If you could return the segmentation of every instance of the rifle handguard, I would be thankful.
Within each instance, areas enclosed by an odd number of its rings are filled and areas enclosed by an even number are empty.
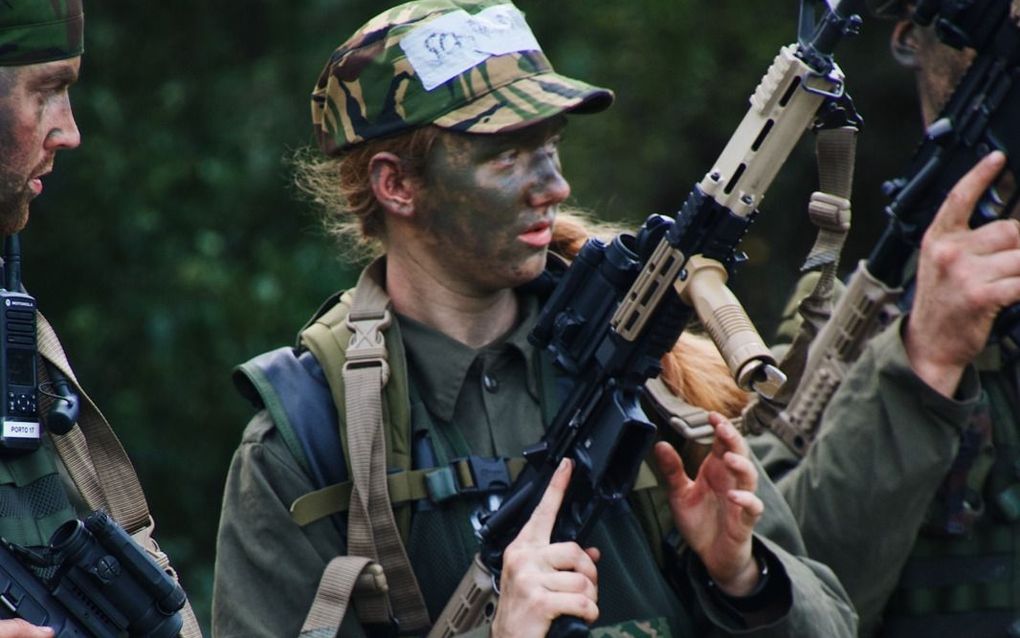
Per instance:
[[[495,588],[492,575],[484,566],[479,555],[476,554],[471,566],[459,584],[453,595],[444,608],[429,634],[426,638],[449,638],[480,626],[492,624],[499,595]]]
[[[869,273],[865,261],[861,261],[845,293],[810,349],[802,381],[786,409],[781,412],[770,427],[796,454],[804,456],[815,437],[825,408],[844,379],[848,370],[858,358],[868,340],[897,317],[901,313],[896,303],[903,289],[888,287]]]
[[[695,255],[686,264],[686,277],[682,276],[676,281],[675,286],[683,301],[694,308],[713,341],[723,356],[737,384],[744,390],[757,392],[772,398],[785,380],[785,375],[777,368],[776,361],[756,330],[739,301],[726,285],[728,276],[725,267],[718,261]]]

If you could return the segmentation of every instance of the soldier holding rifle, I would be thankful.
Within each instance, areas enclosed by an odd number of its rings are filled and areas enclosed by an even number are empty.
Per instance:
[[[586,231],[557,212],[571,190],[561,171],[556,148],[569,114],[599,112],[611,103],[612,93],[554,73],[518,9],[500,0],[442,0],[405,3],[374,18],[332,54],[313,92],[313,120],[323,158],[310,158],[303,168],[304,182],[321,202],[340,204],[332,213],[360,240],[380,244],[382,255],[364,271],[354,292],[333,300],[305,330],[289,364],[257,359],[241,368],[261,410],[249,424],[228,476],[218,543],[213,630],[220,637],[335,635],[339,622],[342,636],[424,634],[451,597],[475,552],[479,508],[491,508],[490,486],[506,488],[506,460],[539,438],[558,389],[555,376],[527,337],[543,299],[528,286],[546,270],[552,246]],[[740,434],[717,414],[708,428],[716,435],[710,454],[689,478],[675,448],[664,442],[654,448],[658,479],[634,492],[653,508],[624,505],[606,512],[595,526],[590,547],[550,541],[550,534],[572,466],[566,461],[554,475],[538,507],[505,552],[492,624],[475,631],[498,636],[541,636],[559,616],[575,616],[593,625],[596,635],[853,635],[856,619],[827,568],[800,557],[800,543],[782,502],[759,475]],[[730,389],[704,392],[709,407],[730,409],[743,400],[716,357],[695,357],[700,341],[685,338],[679,357],[690,385]],[[326,417],[339,415],[340,438],[331,461],[320,465],[301,425],[316,384],[327,392]],[[357,485],[363,468],[369,484],[379,476],[390,499],[367,531],[347,526],[367,500]],[[321,605],[316,592],[333,591],[327,577],[354,565],[338,595]],[[369,412],[382,423],[362,455],[359,438]],[[390,548],[362,562],[353,548],[367,539]],[[375,403],[352,417],[351,405],[367,398]],[[671,539],[668,550],[648,538]],[[366,378],[353,397],[348,388]],[[452,466],[458,478],[444,483]]]

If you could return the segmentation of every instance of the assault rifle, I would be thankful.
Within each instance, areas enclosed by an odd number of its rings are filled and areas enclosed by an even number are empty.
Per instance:
[[[920,0],[912,17],[922,27],[934,23],[938,37],[949,46],[974,49],[978,54],[937,119],[926,132],[903,177],[886,182],[884,189],[891,200],[886,209],[889,220],[885,231],[866,260],[860,262],[845,294],[811,347],[802,379],[790,402],[769,427],[795,452],[804,456],[814,438],[824,409],[870,338],[899,315],[906,270],[924,234],[952,187],[984,156],[995,149],[1006,152],[1008,164],[998,185],[985,194],[970,221],[976,227],[1009,213],[1020,200],[1016,179],[1020,172],[1020,2],[1007,0]],[[1007,352],[1016,352],[1020,342],[1020,304],[1000,312],[994,331]]]
[[[575,541],[583,545],[604,509],[627,498],[655,439],[656,429],[640,406],[645,382],[659,374],[661,357],[670,350],[696,311],[742,387],[769,394],[783,381],[773,359],[725,282],[730,271],[745,258],[736,248],[755,215],[763,195],[802,134],[817,121],[834,122],[833,113],[853,113],[844,91],[843,75],[831,56],[841,37],[856,32],[861,19],[851,11],[857,3],[802,0],[799,43],[782,48],[750,99],[751,107],[713,168],[693,190],[675,219],[653,214],[635,235],[621,234],[608,244],[590,239],[557,284],[529,338],[548,351],[572,386],[541,441],[523,451],[527,462],[497,511],[488,516],[479,530],[480,552],[429,636],[451,636],[493,619],[503,553],[532,514],[562,458],[573,460],[573,472],[552,535],[552,542]],[[580,619],[562,617],[552,624],[550,636],[588,635],[588,628]],[[824,12],[816,23],[813,11],[820,3]]]
[[[102,511],[91,514],[84,522],[76,519],[63,524],[54,533],[47,548],[32,550],[4,542],[0,544],[0,619],[21,618],[34,625],[51,627],[57,638],[172,638],[178,635],[184,623],[178,611],[185,605],[186,597],[181,587],[150,558],[115,521]]]

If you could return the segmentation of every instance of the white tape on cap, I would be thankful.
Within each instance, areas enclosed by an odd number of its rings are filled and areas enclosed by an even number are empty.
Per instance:
[[[461,10],[446,14],[412,30],[402,38],[400,45],[426,90],[430,91],[443,83],[480,64],[491,57],[519,51],[541,50],[522,13],[514,6],[508,4],[494,6],[473,15]]]

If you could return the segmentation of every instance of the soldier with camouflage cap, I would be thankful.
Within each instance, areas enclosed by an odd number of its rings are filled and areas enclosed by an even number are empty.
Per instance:
[[[556,403],[552,370],[527,339],[543,298],[530,284],[546,270],[551,246],[562,234],[559,209],[571,190],[560,169],[557,147],[568,113],[591,113],[610,105],[611,92],[555,73],[519,10],[501,0],[421,0],[396,7],[373,19],[333,52],[312,91],[312,122],[322,158],[305,158],[302,185],[327,207],[339,231],[382,247],[384,253],[363,272],[356,289],[329,303],[301,338],[301,348],[269,352],[240,367],[239,388],[261,408],[246,429],[228,475],[218,541],[213,607],[213,632],[221,638],[337,634],[320,621],[346,602],[353,580],[333,598],[316,593],[340,556],[357,560],[366,535],[348,527],[363,502],[355,486],[351,509],[326,495],[346,493],[364,461],[354,447],[377,417],[385,434],[388,488],[406,557],[370,554],[384,565],[393,617],[368,620],[370,587],[359,587],[339,629],[341,636],[424,634],[450,598],[477,548],[471,521],[490,500],[439,480],[456,458],[478,458],[499,466],[542,436],[544,412]],[[492,635],[539,636],[561,615],[574,615],[598,626],[603,635],[654,636],[748,632],[757,635],[852,635],[856,619],[826,568],[793,555],[803,550],[784,507],[763,510],[772,486],[760,483],[742,437],[717,415],[715,445],[694,480],[687,478],[675,449],[663,443],[655,450],[664,483],[645,493],[665,528],[681,530],[680,551],[663,557],[630,511],[608,515],[595,527],[593,548],[550,542],[550,533],[571,467],[561,467],[531,519],[506,551]],[[351,391],[354,371],[386,370],[368,398]],[[345,366],[366,343],[383,364]],[[387,408],[373,417],[360,409],[383,392]],[[675,566],[681,592],[670,583],[657,558]],[[690,373],[719,378],[726,374],[705,364]],[[384,520],[371,533],[382,544]],[[785,540],[781,545],[763,537],[770,532]],[[328,575],[318,592],[333,591]]]
[[[798,520],[811,555],[831,566],[848,590],[861,617],[861,636],[1020,636],[1020,387],[1016,367],[995,343],[988,343],[992,322],[1001,308],[1020,301],[1020,223],[1005,219],[971,230],[968,224],[974,205],[1003,164],[1001,154],[987,157],[955,187],[922,241],[913,299],[907,315],[874,337],[827,407],[818,438],[802,463],[777,481]],[[889,41],[894,58],[915,74],[923,125],[931,125],[975,56],[974,50],[957,50],[941,42],[931,26],[923,27],[910,20],[914,4],[897,0],[879,0],[868,3],[879,16],[896,21]],[[800,460],[767,434],[764,441],[754,441],[757,452],[772,459],[766,469],[788,468]],[[783,341],[791,340],[793,324],[786,323]]]
[[[81,141],[70,103],[69,88],[78,78],[83,50],[84,14],[81,0],[6,0],[0,3],[0,234],[7,236],[18,232],[28,223],[30,202],[42,193],[44,178],[53,170],[56,152],[76,148]],[[0,449],[0,500],[3,504],[0,520],[0,538],[22,546],[43,546],[62,523],[101,508],[110,513],[154,559],[169,570],[168,560],[151,538],[153,524],[135,472],[106,421],[78,386],[59,341],[49,324],[38,314],[38,370],[61,370],[83,399],[78,425],[60,437],[45,433],[40,447],[31,451]],[[53,636],[52,628],[32,626],[20,619],[0,620],[0,638]],[[202,636],[190,606],[185,606],[183,637]],[[89,450],[105,459],[103,467],[94,466]],[[40,409],[48,405],[43,398]]]

